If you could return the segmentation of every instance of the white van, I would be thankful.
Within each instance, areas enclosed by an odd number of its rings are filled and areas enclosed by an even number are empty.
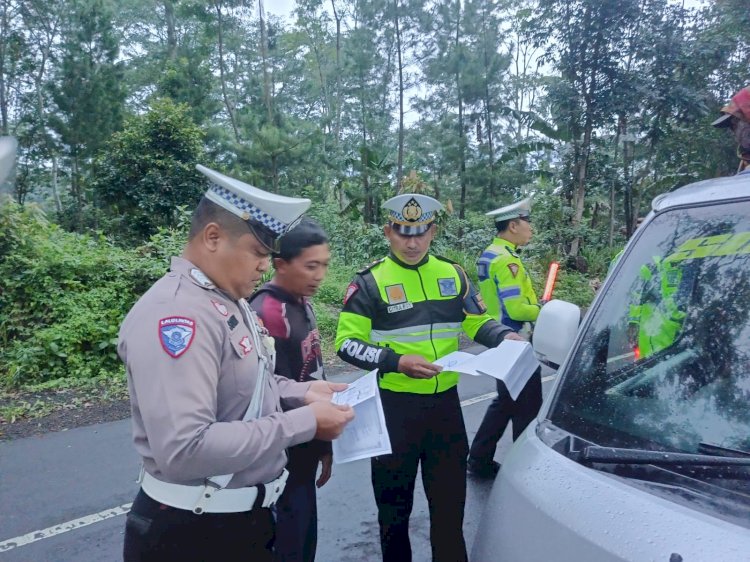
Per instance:
[[[637,231],[596,298],[558,372],[557,380],[539,415],[509,451],[493,487],[473,546],[472,561],[606,562],[610,561],[709,562],[750,561],[750,173],[696,183],[656,198],[648,218]],[[541,356],[558,354],[561,326],[568,325],[578,310],[545,306],[537,323],[533,345]]]

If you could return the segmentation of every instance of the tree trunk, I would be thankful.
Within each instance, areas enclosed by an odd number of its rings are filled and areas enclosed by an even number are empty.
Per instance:
[[[340,83],[340,52],[341,30],[341,17],[338,15],[335,4],[335,0],[331,0],[332,9],[336,23],[336,96],[336,106],[335,111],[336,115],[335,138],[336,145],[337,147],[340,139],[341,121]]]
[[[164,0],[165,19],[167,35],[167,60],[173,60],[176,56],[177,45],[175,29],[175,25],[174,0]]]
[[[574,212],[572,224],[576,228],[580,226],[585,208],[585,198],[588,160],[590,155],[592,135],[594,126],[593,117],[597,80],[598,67],[593,66],[584,70],[589,74],[588,80],[582,78],[585,84],[584,94],[585,114],[584,136],[577,171],[576,185],[574,193]],[[599,60],[599,54],[601,50],[602,38],[601,33],[597,33],[594,43],[593,60]],[[570,255],[575,258],[580,250],[581,238],[577,234],[572,241]],[[586,18],[591,19],[591,8],[587,7]],[[588,29],[588,24],[584,27]]]
[[[461,83],[460,64],[456,64],[456,72],[455,74],[458,108],[459,149],[460,167],[460,190],[459,218],[464,220],[465,216],[466,194],[467,189],[466,180],[466,175],[465,134],[463,120],[463,103]],[[456,53],[458,54],[460,47],[460,29],[461,7],[460,0],[457,0],[457,14],[455,44]],[[458,235],[460,239],[463,235],[463,229],[459,228]]]
[[[6,47],[8,36],[8,2],[3,2],[2,7],[2,13],[0,16],[0,133],[3,135],[9,135],[8,116],[8,102],[6,92],[7,86],[5,72],[5,61]]]
[[[57,156],[52,156],[52,188],[56,209],[58,216],[62,214],[62,206],[59,194],[58,183],[58,161]]]
[[[404,94],[403,75],[402,50],[398,8],[399,8],[399,0],[394,0],[394,15],[397,44],[398,70],[398,75],[399,83],[398,87],[399,99],[399,120],[398,143],[397,169],[396,178],[396,192],[400,194],[402,185],[403,171],[404,130]]]
[[[240,140],[233,108],[228,98],[224,66],[225,67],[223,47],[223,25],[221,7],[219,2],[214,2],[214,6],[216,10],[217,14],[218,40],[219,59],[220,81],[223,101],[228,114],[236,142],[239,144]]]
[[[268,70],[268,64],[267,41],[265,24],[265,20],[263,0],[258,0],[259,10],[259,16],[261,36],[261,56],[263,68],[264,94],[264,99],[266,107],[269,126],[273,124],[273,112],[271,91],[270,78]]]
[[[494,199],[495,189],[494,151],[492,127],[492,107],[489,88],[489,55],[487,51],[486,24],[487,19],[486,4],[485,5],[485,15],[482,19],[483,52],[484,70],[484,108],[485,112],[489,167],[490,176],[488,186],[486,192],[490,199]]]

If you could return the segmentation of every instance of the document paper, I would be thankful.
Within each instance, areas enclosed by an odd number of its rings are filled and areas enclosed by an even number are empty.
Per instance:
[[[346,390],[334,393],[332,400],[334,404],[349,405],[354,409],[355,417],[345,428],[341,435],[332,442],[334,463],[339,464],[390,453],[392,452],[391,446],[377,384],[377,370],[373,370],[350,384]]]
[[[475,376],[482,375],[487,375],[500,380],[504,382],[513,400],[517,398],[531,376],[540,365],[529,342],[510,340],[504,340],[498,347],[488,349],[480,354],[474,355],[465,352],[457,351],[449,354],[435,361],[434,364],[443,366],[444,370],[454,371]]]

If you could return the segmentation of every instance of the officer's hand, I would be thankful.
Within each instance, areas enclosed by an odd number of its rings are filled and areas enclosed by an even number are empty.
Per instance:
[[[515,332],[510,331],[505,335],[503,339],[505,340],[522,341],[528,341],[523,337]]]
[[[319,477],[316,482],[316,487],[320,488],[326,484],[330,478],[332,473],[332,453],[326,453],[325,455],[321,456],[320,460],[321,464],[321,473]]]
[[[432,378],[442,370],[441,366],[435,365],[427,361],[421,356],[413,354],[407,354],[400,357],[398,365],[398,371],[405,374],[410,377],[420,379],[425,379]]]
[[[304,397],[305,404],[310,404],[317,401],[323,401],[330,402],[334,392],[339,392],[345,390],[349,385],[345,383],[333,383],[326,381],[313,381],[310,386]]]
[[[309,404],[315,416],[317,425],[315,438],[320,440],[331,441],[340,435],[343,431],[346,424],[354,418],[354,412],[351,406],[334,404],[330,402],[320,401],[316,401]]]

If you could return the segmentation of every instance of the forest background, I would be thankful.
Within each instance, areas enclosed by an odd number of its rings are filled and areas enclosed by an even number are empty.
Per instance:
[[[123,369],[116,355],[117,330],[127,310],[164,270],[185,241],[189,215],[206,186],[194,167],[199,162],[272,192],[313,199],[312,215],[322,222],[330,236],[334,262],[315,303],[328,357],[343,291],[355,270],[387,252],[380,203],[399,192],[415,191],[431,195],[446,205],[434,251],[463,263],[474,275],[473,263],[494,232],[484,212],[532,195],[534,239],[523,255],[538,285],[552,260],[563,263],[556,296],[587,306],[606,269],[656,195],[697,180],[735,173],[737,160],[732,139],[709,126],[728,97],[749,82],[750,16],[745,0],[696,1],[645,0],[299,0],[285,17],[267,14],[262,0],[0,0],[0,134],[16,136],[20,146],[16,173],[0,209],[0,422],[46,413],[49,404],[11,399],[29,392],[80,386],[122,394]]]

